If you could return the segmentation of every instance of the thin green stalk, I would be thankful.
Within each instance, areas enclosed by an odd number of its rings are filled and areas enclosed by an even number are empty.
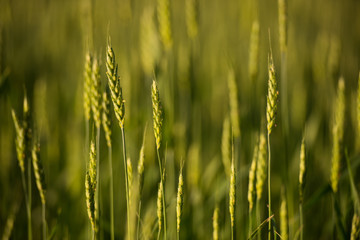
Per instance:
[[[97,195],[97,200],[96,205],[97,203],[98,221],[98,229],[97,229],[99,236],[99,240],[101,235],[102,237],[101,231],[102,233],[101,223],[101,219],[100,202],[100,198],[101,194],[100,187],[101,186],[100,181],[100,161],[99,163],[100,155],[100,127],[97,128],[96,141],[96,153],[97,171],[97,190],[98,188]]]
[[[163,168],[160,157],[159,150],[157,147],[157,154],[159,166],[160,172],[161,183],[163,190],[163,195],[162,200],[163,204],[163,208],[164,230],[164,239],[167,239],[167,235],[166,218],[166,211],[165,198],[165,194],[164,181]]]
[[[126,157],[126,143],[125,136],[124,127],[121,127],[122,139],[123,157],[124,166],[125,176],[126,197],[127,205],[127,221],[128,235],[128,239],[131,239],[130,219],[130,215],[129,210],[130,212],[129,197],[128,180]]]
[[[252,231],[252,211],[250,211],[249,214],[249,231],[248,236],[249,238],[252,232],[251,229]]]
[[[110,222],[111,236],[111,240],[114,240],[114,211],[113,194],[113,174],[112,157],[112,148],[110,145],[108,148],[109,170],[110,176]]]
[[[301,202],[299,205],[299,210],[300,226],[300,240],[303,240],[303,207]]]
[[[139,200],[138,211],[138,215],[137,230],[137,238],[135,239],[139,240],[140,228],[141,212],[141,199]]]
[[[268,149],[268,215],[269,219],[271,215],[271,174],[271,159],[270,142],[270,136],[269,131],[267,135]],[[268,228],[268,240],[272,239],[271,238],[271,221],[269,221]]]
[[[43,203],[42,206],[42,216],[43,232],[43,238],[44,240],[48,239],[46,237],[46,218],[45,209],[46,209],[45,207],[45,203]]]
[[[180,240],[180,231],[177,231],[177,240]]]
[[[31,235],[31,215],[29,205],[27,191],[26,187],[25,176],[24,172],[21,171],[22,181],[23,188],[24,192],[25,199],[26,205],[25,203],[26,207],[28,220],[28,238],[31,239],[30,237]],[[29,215],[30,217],[30,222],[29,219]]]
[[[31,240],[32,240],[32,224],[31,213],[31,209],[32,203],[31,205],[32,200],[32,196],[31,181],[31,176],[32,168],[31,159],[28,159],[28,200],[27,198],[28,204],[28,239]]]
[[[258,198],[256,201],[256,225],[259,226],[260,224],[260,202]],[[260,240],[261,234],[259,234],[261,233],[257,234],[257,239]]]

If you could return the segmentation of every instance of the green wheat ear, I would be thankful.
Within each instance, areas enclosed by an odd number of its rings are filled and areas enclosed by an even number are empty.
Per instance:
[[[152,94],[152,98],[153,118],[153,125],[156,144],[157,149],[160,149],[162,137],[163,114],[162,107],[159,96],[159,91],[155,80],[153,80],[151,92]]]
[[[359,216],[355,211],[353,218],[352,217],[352,222],[351,235],[350,240],[355,240],[359,238],[360,234],[360,221]]]
[[[270,54],[268,58],[268,73],[269,77],[268,84],[267,105],[266,108],[267,126],[268,134],[270,135],[275,124],[275,119],[277,111],[278,92],[277,87],[277,82],[275,74],[275,68],[274,66],[272,52],[270,52]]]
[[[223,125],[222,138],[221,145],[222,161],[224,166],[225,172],[227,177],[230,177],[231,171],[231,133],[230,120],[228,116],[229,115],[226,115]]]
[[[45,195],[46,189],[45,176],[42,164],[40,158],[40,145],[36,143],[35,143],[32,150],[32,160],[36,182],[37,187],[39,192],[42,204],[45,204],[46,200]]]
[[[342,77],[339,79],[338,86],[337,97],[335,105],[334,112],[335,117],[333,127],[333,140],[332,157],[331,180],[331,185],[334,192],[336,193],[338,189],[338,184],[339,174],[341,155],[341,147],[343,139],[344,124],[345,104],[345,83]]]
[[[219,209],[217,205],[214,210],[213,217],[213,240],[218,240],[219,238],[219,225],[218,221],[219,217]]]
[[[109,147],[111,147],[111,133],[112,135],[111,129],[110,110],[110,104],[108,92],[106,90],[103,92],[102,101],[102,123],[105,134],[105,136],[108,148]]]
[[[235,76],[234,70],[231,68],[228,73],[228,80],[229,96],[230,116],[230,120],[234,136],[236,138],[240,136],[240,123],[239,119],[238,102],[238,93]]]
[[[170,13],[170,4],[169,0],[157,0],[157,14],[159,29],[160,37],[165,50],[167,51],[171,49],[173,43],[172,36],[171,28]]]
[[[257,143],[254,148],[253,158],[251,164],[249,174],[248,194],[249,209],[250,215],[253,208],[254,202],[254,196],[255,188],[254,190],[255,181],[255,177],[257,165],[258,155],[259,153],[258,148],[259,148]]]
[[[15,141],[17,156],[19,166],[22,172],[24,173],[25,171],[24,161],[25,157],[25,145],[24,130],[20,125],[15,112],[12,108],[12,116],[15,128],[16,133],[16,137]]]
[[[91,142],[90,153],[90,158],[87,172],[86,173],[85,185],[86,195],[86,202],[88,214],[90,221],[91,222],[93,231],[97,231],[96,217],[95,214],[96,211],[95,206],[95,194],[96,190],[97,178],[96,157],[96,153],[95,146],[93,142]]]
[[[111,98],[113,103],[115,115],[117,119],[119,122],[120,128],[124,128],[124,121],[125,109],[124,102],[125,102],[122,95],[122,89],[120,85],[120,78],[118,77],[117,70],[118,68],[115,59],[115,54],[110,44],[110,39],[109,39],[107,48],[106,73],[108,80],[108,85],[110,90]]]
[[[92,71],[92,75],[91,94],[91,108],[93,113],[93,117],[96,127],[96,128],[100,128],[101,124],[101,113],[100,115],[101,109],[101,98],[100,87],[101,89],[100,82],[100,69],[98,59],[95,58],[93,62]]]
[[[92,75],[92,69],[93,61],[92,57],[90,53],[87,53],[86,56],[85,64],[84,77],[84,91],[83,95],[84,109],[85,118],[88,120],[90,120],[91,114],[91,95]]]
[[[258,71],[259,51],[259,25],[258,21],[254,21],[252,25],[251,35],[250,40],[249,62],[249,76],[250,80],[254,82],[256,79],[258,75]]]
[[[300,158],[299,175],[299,189],[300,201],[302,204],[303,198],[303,192],[305,184],[306,162],[305,164],[305,141],[304,137],[303,137],[301,145],[300,154]]]
[[[181,165],[178,183],[177,200],[176,210],[177,222],[177,231],[179,234],[180,230],[180,226],[182,213],[183,203],[183,187],[184,183],[183,178],[183,162]]]

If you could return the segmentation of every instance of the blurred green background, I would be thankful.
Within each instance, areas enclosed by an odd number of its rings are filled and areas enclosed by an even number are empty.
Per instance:
[[[101,59],[101,73],[102,89],[106,88],[105,63],[107,38],[109,34],[118,61],[126,108],[125,121],[128,153],[135,173],[144,129],[147,123],[146,145],[145,183],[142,199],[142,228],[153,233],[150,238],[156,238],[156,200],[159,177],[152,126],[152,115],[150,86],[155,72],[165,113],[163,152],[166,156],[166,192],[168,208],[168,235],[174,240],[176,231],[175,210],[178,173],[181,159],[185,159],[185,196],[181,231],[182,239],[210,239],[212,235],[212,214],[216,203],[220,208],[220,237],[229,240],[230,228],[228,209],[228,183],[221,160],[221,136],[224,117],[229,111],[229,91],[227,82],[229,69],[234,70],[237,87],[241,135],[237,143],[237,231],[239,240],[247,237],[248,215],[247,190],[249,168],[258,133],[265,130],[265,112],[268,74],[269,32],[279,86],[279,108],[276,127],[272,135],[272,195],[275,218],[279,222],[280,191],[282,186],[286,187],[289,212],[290,239],[294,237],[299,229],[298,214],[298,188],[299,154],[302,135],[306,130],[307,156],[307,168],[304,217],[304,239],[336,239],[331,195],[329,187],[332,140],[333,106],[339,76],[345,78],[346,104],[344,145],[350,156],[356,183],[359,183],[360,143],[356,105],[360,56],[360,2],[355,0],[320,0],[308,1],[288,0],[287,63],[287,96],[282,95],[281,58],[279,42],[278,5],[277,0],[229,0],[225,1],[207,0],[170,0],[170,25],[173,43],[169,50],[164,49],[158,31],[157,0],[56,1],[38,0],[0,0],[0,231],[2,235],[13,205],[20,207],[16,212],[12,239],[25,239],[27,221],[20,175],[14,143],[15,133],[11,117],[11,107],[20,115],[25,88],[29,98],[34,128],[41,137],[41,156],[45,170],[47,189],[47,218],[49,234],[54,233],[54,239],[85,239],[89,237],[89,222],[86,210],[84,181],[86,160],[89,154],[85,152],[85,123],[83,113],[83,89],[85,54],[89,50]],[[120,130],[112,110],[113,154],[115,185],[115,226],[116,238],[125,239],[126,209]],[[339,196],[342,218],[346,231],[350,231],[353,210],[349,182],[344,158],[342,160]],[[105,221],[104,239],[109,239],[109,224],[107,148],[102,132],[100,157]],[[255,20],[259,22],[260,30],[259,41],[258,76],[253,80],[248,76],[251,27]],[[41,239],[41,205],[37,190],[33,183],[33,239]],[[287,102],[288,128],[284,127],[286,120],[280,109]],[[266,189],[262,201],[262,219],[266,218]]]

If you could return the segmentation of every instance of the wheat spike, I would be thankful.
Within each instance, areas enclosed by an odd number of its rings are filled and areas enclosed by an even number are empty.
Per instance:
[[[235,76],[234,70],[231,68],[228,73],[228,79],[229,97],[230,115],[230,119],[234,137],[236,138],[240,136],[239,114],[238,107],[238,93]]]
[[[36,179],[36,183],[40,196],[42,204],[45,204],[46,200],[45,196],[46,190],[45,176],[43,168],[40,157],[40,148],[39,144],[35,143],[32,150],[32,160],[35,178]]]
[[[356,213],[354,213],[354,215],[352,219],[352,223],[351,234],[350,240],[355,240],[359,239],[360,231],[360,227],[359,229],[360,224],[360,220],[358,214]]]
[[[84,76],[84,90],[83,94],[84,108],[84,114],[86,119],[89,120],[90,120],[91,114],[91,95],[92,75],[92,67],[93,63],[92,62],[93,60],[91,54],[88,52],[86,55],[85,65]]]
[[[162,184],[160,182],[159,185],[158,189],[157,204],[157,211],[158,221],[159,233],[161,232],[163,220],[163,206],[162,202],[163,192]]]
[[[96,128],[100,128],[101,124],[101,113],[100,115],[101,109],[101,98],[100,87],[101,89],[100,82],[100,69],[98,60],[95,58],[93,62],[92,71],[92,75],[91,94],[91,108],[93,113],[93,117],[95,124]]]
[[[145,127],[144,132],[142,144],[139,155],[139,159],[137,169],[138,173],[139,185],[139,194],[141,194],[143,187],[144,177],[144,173],[145,155],[145,144],[146,128],[148,127]]]
[[[130,158],[127,158],[127,169],[128,185],[128,189],[129,199],[131,199],[132,193],[132,188],[133,174],[132,163]],[[131,206],[131,201],[129,202],[130,204]]]
[[[229,210],[231,222],[232,229],[235,225],[235,209],[236,191],[236,179],[235,166],[234,159],[232,160],[231,169],[230,181],[229,200]],[[234,157],[235,156],[231,157],[234,158]]]
[[[97,181],[96,155],[96,153],[95,146],[93,142],[91,142],[90,149],[90,157],[89,162],[88,169],[86,173],[85,185],[86,195],[86,202],[88,214],[92,227],[95,232],[97,231],[96,217],[95,200],[95,196]]]
[[[275,118],[277,110],[278,93],[277,86],[277,82],[275,74],[275,69],[272,54],[271,51],[268,60],[268,73],[269,77],[268,84],[267,105],[266,108],[267,126],[268,134],[270,135],[275,124]]]
[[[255,81],[258,75],[258,71],[259,45],[259,25],[258,21],[254,21],[252,24],[252,27],[250,41],[249,61],[249,77],[251,81]]]
[[[153,19],[153,8],[147,7],[144,11],[141,17],[140,22],[140,46],[141,60],[142,66],[146,74],[149,76],[151,75],[153,70],[159,61],[161,48],[156,27],[155,23]]]
[[[341,154],[341,146],[343,138],[343,134],[345,107],[345,98],[344,94],[345,88],[345,83],[343,78],[340,78],[338,84],[337,98],[336,100],[334,112],[335,117],[333,127],[333,140],[332,157],[331,180],[331,185],[334,192],[336,193],[338,189],[338,183],[339,173]]]
[[[31,161],[31,157],[32,145],[31,147],[32,132],[30,124],[31,122],[30,115],[30,111],[27,97],[26,92],[24,96],[23,107],[23,129],[24,133],[25,151],[25,158],[28,158],[29,161]]]
[[[231,132],[230,121],[228,116],[227,114],[224,120],[222,135],[221,147],[222,157],[222,161],[224,166],[225,172],[228,177],[230,177],[231,169]]]
[[[256,168],[258,157],[258,143],[254,148],[253,158],[251,164],[249,173],[249,177],[248,194],[249,210],[250,214],[252,210],[253,209],[254,199],[253,200],[254,194],[254,188],[255,178]]]
[[[301,145],[300,154],[300,159],[299,176],[299,190],[300,200],[301,204],[303,200],[303,193],[305,182],[305,175],[306,171],[305,158],[305,141],[304,137],[303,137]]]
[[[219,238],[219,225],[218,221],[219,217],[219,209],[217,205],[214,210],[213,217],[213,240],[218,240]]]
[[[153,122],[154,134],[155,136],[157,149],[160,149],[162,137],[163,114],[162,107],[159,96],[159,91],[155,80],[153,80],[152,87],[152,98],[153,118]]]
[[[108,148],[109,147],[111,147],[111,133],[112,135],[111,129],[110,104],[108,92],[106,90],[103,92],[102,101],[102,123],[105,134],[105,136]]]
[[[184,185],[183,178],[183,166],[181,166],[180,171],[178,183],[177,200],[176,210],[177,222],[177,231],[179,234],[180,230],[180,226],[182,213],[183,203],[183,183]]]
[[[186,0],[185,3],[185,11],[186,21],[187,33],[190,39],[194,39],[197,36],[198,32],[197,10],[197,0]]]
[[[16,137],[15,141],[17,156],[19,166],[22,172],[24,173],[25,171],[24,161],[25,157],[25,143],[24,132],[23,128],[19,125],[18,119],[17,119],[15,111],[12,108],[12,116],[15,128],[16,133]]]
[[[171,30],[170,11],[170,4],[169,0],[157,0],[157,14],[159,29],[160,37],[165,50],[167,51],[171,49],[173,43]]]
[[[266,177],[266,160],[267,154],[266,143],[266,139],[264,133],[260,134],[259,143],[259,150],[257,163],[256,176],[256,190],[257,200],[260,200],[262,196],[263,188]]]
[[[120,128],[124,128],[124,119],[125,111],[124,100],[122,94],[122,89],[120,86],[120,78],[118,77],[117,70],[118,68],[115,59],[115,55],[113,50],[110,44],[110,40],[108,41],[107,52],[107,57],[106,66],[107,70],[106,73],[108,80],[108,84],[110,91],[111,98],[113,103],[115,115],[119,123]]]

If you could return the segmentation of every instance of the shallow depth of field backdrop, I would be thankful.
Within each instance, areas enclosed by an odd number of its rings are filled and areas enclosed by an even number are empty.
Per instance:
[[[355,209],[346,162],[346,151],[350,161],[356,188],[359,189],[360,142],[357,92],[360,66],[360,2],[355,0],[337,1],[316,0],[312,1],[287,0],[287,23],[285,50],[280,48],[278,0],[231,0],[226,1],[206,0],[97,0],[63,1],[31,0],[23,1],[0,0],[0,236],[9,228],[8,222],[13,220],[11,239],[27,239],[27,222],[26,207],[15,145],[15,130],[10,111],[12,107],[22,120],[22,108],[25,91],[29,101],[33,130],[41,144],[40,154],[45,174],[47,235],[53,239],[90,239],[91,233],[85,198],[85,180],[86,166],[89,156],[86,140],[83,96],[85,55],[89,51],[100,60],[101,91],[107,88],[106,67],[106,52],[109,35],[115,53],[125,104],[125,128],[127,155],[132,162],[134,187],[137,180],[137,165],[145,127],[145,179],[142,193],[141,215],[139,239],[156,239],[158,234],[157,217],[157,191],[160,178],[154,138],[151,96],[151,84],[155,76],[164,112],[163,137],[161,154],[166,160],[166,202],[168,239],[176,239],[176,196],[180,164],[184,161],[184,200],[180,235],[181,239],[211,239],[213,235],[213,214],[215,207],[219,207],[219,239],[230,239],[229,190],[229,178],[226,174],[222,151],[223,123],[230,111],[229,99],[235,86],[240,135],[234,137],[236,176],[236,200],[235,229],[237,239],[247,239],[249,234],[248,175],[259,133],[266,133],[266,101],[268,82],[268,56],[272,48],[279,94],[276,124],[271,133],[271,195],[276,231],[280,233],[280,209],[282,192],[287,202],[289,239],[298,238],[302,228],[305,239],[349,239]],[[124,239],[126,235],[126,205],[121,133],[111,102],[114,196],[115,239]],[[337,94],[338,80],[342,76],[345,82],[344,140],[341,146],[340,168],[338,192],[334,194],[330,184],[335,101]],[[100,156],[102,227],[102,239],[110,239],[109,178],[108,153],[103,129],[101,129]],[[306,147],[306,182],[304,192],[303,227],[299,222],[299,173],[300,145],[304,134]],[[32,225],[33,239],[42,239],[41,202],[33,174],[32,187]],[[252,25],[257,20],[259,24],[259,54],[254,63],[258,70],[256,76],[249,74],[249,61]],[[170,42],[163,41],[159,30],[161,15],[169,14]],[[268,217],[267,181],[259,205],[261,223]],[[131,201],[132,208],[131,229],[135,240],[137,225],[137,201],[135,197]],[[261,231],[261,239],[267,239],[267,222]],[[164,2],[169,2],[169,13],[160,8]],[[235,85],[228,84],[232,73],[235,79]],[[253,216],[252,231],[259,225]]]

